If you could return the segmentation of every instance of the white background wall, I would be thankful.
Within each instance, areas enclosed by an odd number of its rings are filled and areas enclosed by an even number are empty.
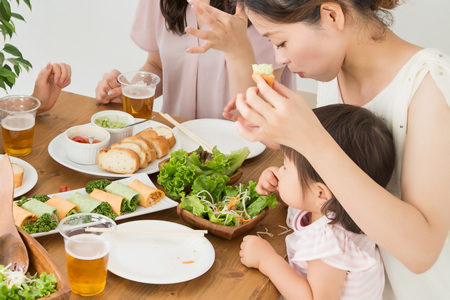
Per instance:
[[[20,12],[27,22],[15,21],[17,35],[9,42],[18,47],[24,57],[33,64],[33,69],[28,73],[21,74],[14,88],[8,93],[13,94],[21,93],[31,94],[37,74],[49,62],[62,62],[69,63],[72,68],[72,84],[65,90],[94,97],[96,85],[104,73],[114,68],[123,72],[140,68],[146,59],[146,53],[136,46],[129,37],[131,26],[138,0],[41,0],[32,2],[33,8],[31,13],[24,3],[17,8],[14,0],[12,4],[13,11]],[[447,15],[450,11],[450,0],[409,0],[392,12],[395,20],[393,29],[400,37],[423,47],[436,47],[450,55],[450,19]],[[315,92],[317,84],[312,80],[298,78],[298,89]],[[0,89],[0,95],[6,94]]]

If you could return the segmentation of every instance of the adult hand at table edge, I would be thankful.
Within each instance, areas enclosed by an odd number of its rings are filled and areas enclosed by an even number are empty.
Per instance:
[[[122,89],[120,84],[117,79],[121,72],[115,69],[114,69],[109,73],[104,73],[102,80],[98,84],[95,91],[97,101],[104,104],[113,103],[122,103]]]
[[[41,102],[41,106],[38,108],[37,114],[45,112],[49,110],[53,107],[57,100],[59,96],[62,89],[68,86],[71,82],[71,69],[70,65],[63,63],[48,63],[46,67],[41,70],[36,78],[34,90],[32,96],[37,98]]]

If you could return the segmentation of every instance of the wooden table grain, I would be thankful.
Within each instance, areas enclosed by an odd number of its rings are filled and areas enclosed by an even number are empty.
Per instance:
[[[104,292],[89,299],[213,299],[217,298],[226,299],[278,299],[279,293],[267,277],[263,275],[257,270],[248,268],[241,264],[239,254],[240,246],[243,236],[231,240],[227,240],[210,235],[205,236],[211,242],[215,250],[215,260],[211,269],[201,276],[187,282],[167,285],[145,284],[127,280],[108,272],[107,283]],[[47,112],[37,116],[33,152],[29,155],[21,158],[34,166],[38,174],[38,183],[25,196],[30,197],[34,194],[51,194],[59,192],[59,188],[62,184],[66,184],[73,189],[83,188],[91,180],[99,179],[99,177],[78,172],[67,168],[54,161],[48,153],[48,146],[51,140],[71,126],[89,123],[92,115],[99,111],[113,109],[122,110],[122,104],[113,104],[105,105],[98,103],[95,99],[67,92],[62,92],[54,108]],[[271,210],[267,217],[247,234],[255,234],[259,231],[269,231],[274,237],[264,236],[281,256],[286,256],[285,235],[277,235],[285,230],[278,225],[286,226],[286,207],[281,201],[276,208]],[[246,160],[242,166],[244,173],[239,182],[247,184],[250,180],[257,181],[261,172],[267,167],[274,165],[281,166],[283,161],[282,156],[278,151],[266,149],[262,154],[251,159]],[[37,239],[66,274],[65,252],[62,238],[58,233]],[[177,215],[175,208],[119,221],[117,223],[139,220],[164,220],[186,225]],[[164,119],[157,114],[154,120],[172,126]],[[81,299],[81,296],[71,293],[70,299]],[[149,176],[157,186],[156,179],[157,174],[153,174]],[[0,153],[4,153],[3,145],[0,145]],[[180,123],[187,119],[176,118]]]

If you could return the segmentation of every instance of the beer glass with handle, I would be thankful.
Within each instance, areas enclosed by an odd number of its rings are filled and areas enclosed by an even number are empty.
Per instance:
[[[107,267],[111,241],[117,229],[114,221],[103,215],[87,213],[79,213],[64,218],[59,224],[57,228],[64,239],[68,277],[72,292],[85,296],[92,296],[100,293],[105,289],[107,274]],[[89,231],[95,229],[95,231]]]
[[[6,153],[12,156],[25,156],[31,153],[33,145],[35,123],[37,110],[41,104],[37,98],[31,96],[21,95],[11,95],[0,98],[0,115],[2,130],[2,136],[4,149]]]
[[[122,87],[123,103],[124,111],[136,118],[142,118],[147,119],[152,117],[153,109],[153,103],[155,96],[156,87],[160,80],[159,76],[150,72],[136,71],[124,73],[118,76],[118,80]]]

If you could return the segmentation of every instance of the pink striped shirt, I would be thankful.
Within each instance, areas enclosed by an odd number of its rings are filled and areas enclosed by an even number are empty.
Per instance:
[[[384,287],[384,270],[382,260],[378,249],[375,243],[364,234],[358,234],[345,230],[341,225],[337,224],[329,225],[330,220],[325,216],[309,225],[306,216],[309,212],[294,209],[290,207],[288,212],[287,225],[292,228],[295,232],[286,237],[287,252],[290,265],[295,269],[297,273],[306,278],[308,267],[308,261],[313,260],[320,259],[327,264],[335,268],[348,271],[343,291],[340,299],[363,299],[367,300],[374,299],[381,300]]]

